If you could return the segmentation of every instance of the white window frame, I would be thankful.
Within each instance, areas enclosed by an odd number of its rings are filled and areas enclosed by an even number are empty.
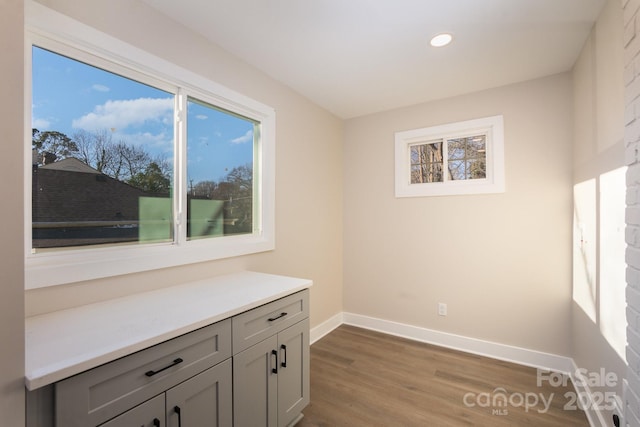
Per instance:
[[[25,261],[25,289],[32,289],[219,259],[256,253],[275,249],[275,133],[276,119],[274,109],[190,71],[112,37],[33,1],[26,1],[25,6],[25,110],[24,149]],[[255,212],[253,234],[216,237],[209,239],[186,240],[184,229],[186,225],[186,196],[173,198],[174,221],[176,230],[174,242],[102,247],[62,249],[50,252],[32,253],[31,184],[31,49],[34,44],[61,53],[72,52],[84,57],[70,56],[80,60],[90,58],[92,65],[109,64],[108,69],[126,77],[143,75],[146,83],[159,82],[159,88],[170,87],[177,93],[175,131],[175,140],[179,148],[176,154],[174,186],[186,186],[186,127],[180,117],[186,105],[186,96],[190,96],[237,114],[259,122],[260,142],[258,149],[254,151],[254,166],[257,170],[253,193],[259,202],[259,211]]]
[[[505,192],[504,153],[504,144],[503,115],[488,117],[453,123],[398,132],[395,133],[395,198],[416,197],[500,193]],[[482,179],[456,180],[446,180],[442,182],[424,183],[411,183],[411,161],[410,150],[411,146],[449,140],[474,135],[486,135],[486,178]],[[442,174],[446,176],[446,156]]]

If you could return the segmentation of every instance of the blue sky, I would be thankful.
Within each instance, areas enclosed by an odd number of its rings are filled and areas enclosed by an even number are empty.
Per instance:
[[[32,126],[42,131],[49,130],[59,131],[73,138],[74,133],[82,129],[87,131],[106,130],[112,133],[114,141],[122,141],[142,147],[153,156],[160,156],[173,162],[173,94],[142,84],[39,48],[35,46],[32,51],[33,59]],[[188,102],[188,178],[195,183],[205,180],[219,181],[231,168],[253,162],[253,123],[199,103]]]

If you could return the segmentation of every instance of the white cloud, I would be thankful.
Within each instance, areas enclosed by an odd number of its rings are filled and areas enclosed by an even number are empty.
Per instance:
[[[120,140],[132,145],[145,147],[143,148],[153,154],[173,155],[173,136],[165,134],[166,133],[153,134],[149,132],[127,133],[116,132],[114,135],[114,140]]]
[[[32,127],[41,130],[46,130],[50,128],[51,124],[52,123],[48,120],[39,118],[33,118],[32,123]]]
[[[207,116],[203,114],[199,114],[195,116],[195,118],[200,120],[204,120],[208,119],[208,116]]]
[[[155,121],[162,122],[173,113],[174,101],[172,98],[139,98],[131,100],[118,100],[114,101],[110,100],[103,104],[95,106],[94,111],[72,121],[72,127],[91,131],[102,129],[116,129],[121,130],[133,125],[139,125],[149,121]]]
[[[243,136],[230,140],[234,144],[239,144],[246,143],[252,141],[253,141],[253,130],[248,130]]]
[[[109,92],[110,90],[110,88],[104,85],[100,84],[94,84],[93,86],[92,84],[92,89],[96,91],[103,92]]]

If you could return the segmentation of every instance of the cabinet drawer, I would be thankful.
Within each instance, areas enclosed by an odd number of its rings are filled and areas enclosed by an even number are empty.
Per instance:
[[[59,382],[55,384],[56,404],[56,425],[68,427],[79,426],[96,426],[161,393],[173,386],[226,359],[231,356],[231,321],[227,319],[106,364]]]
[[[233,353],[236,354],[280,331],[300,321],[309,316],[309,290],[304,290],[256,308],[236,316],[232,317],[233,341]]]

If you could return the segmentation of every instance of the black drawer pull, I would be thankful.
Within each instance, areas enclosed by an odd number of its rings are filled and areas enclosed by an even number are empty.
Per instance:
[[[153,376],[170,368],[183,362],[183,358],[176,358],[171,364],[163,368],[156,371],[152,370],[146,372],[145,375],[149,377]]]
[[[272,350],[271,353],[272,357],[273,355],[275,359],[275,364],[271,365],[274,366],[271,371],[273,374],[277,374],[278,372],[278,353],[276,350]]]
[[[158,418],[154,418],[153,422],[153,426],[156,427],[160,427],[161,425],[160,420]]]
[[[174,411],[178,416],[178,427],[180,427],[182,426],[181,421],[181,408],[178,406],[174,406]]]
[[[281,312],[279,316],[271,318],[268,318],[268,321],[271,322],[272,322],[283,317],[287,315],[288,313],[285,312]]]
[[[286,368],[287,366],[287,350],[286,345],[282,344],[280,347],[281,353],[281,367]],[[284,356],[282,356],[282,351],[284,351]]]

